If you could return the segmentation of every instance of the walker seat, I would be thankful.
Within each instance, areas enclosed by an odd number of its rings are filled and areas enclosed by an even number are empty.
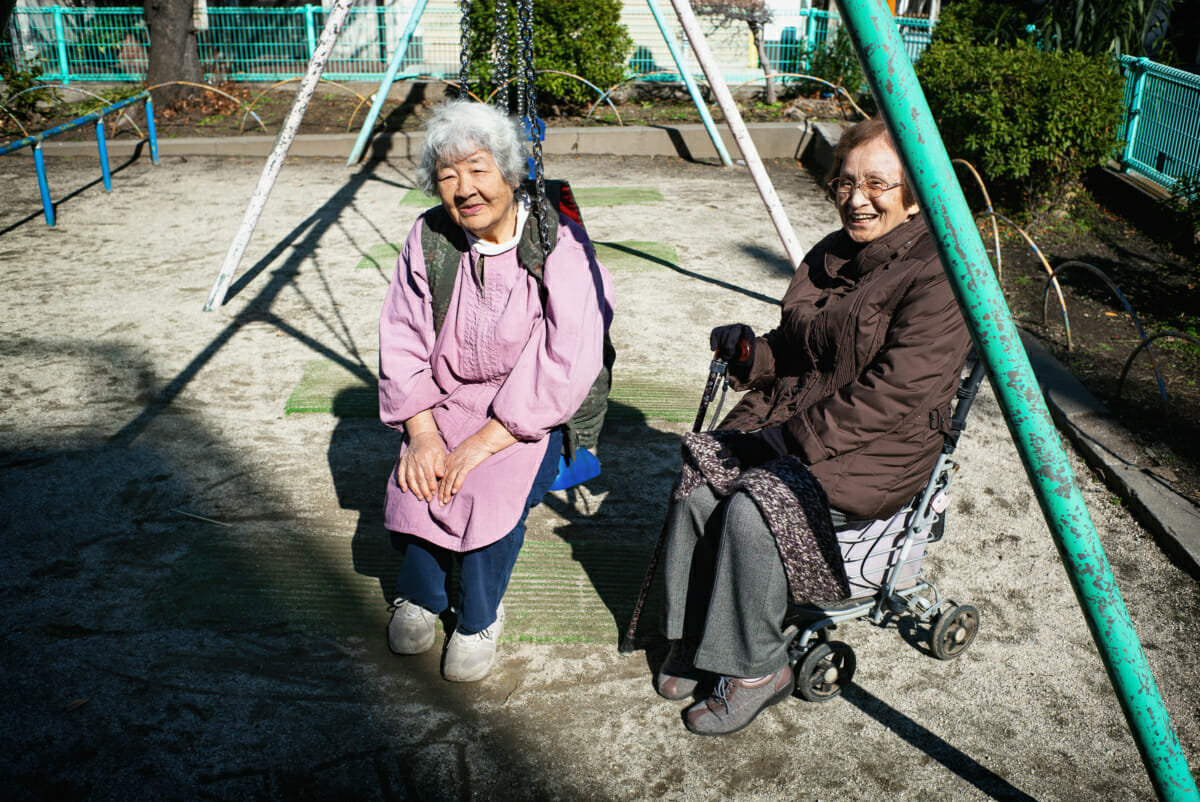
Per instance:
[[[887,520],[850,521],[836,531],[852,595],[838,602],[790,606],[783,626],[790,639],[788,651],[800,697],[810,701],[826,701],[835,697],[849,684],[857,667],[854,652],[847,643],[830,640],[830,634],[839,624],[862,618],[881,625],[888,617],[907,617],[929,628],[928,639],[931,653],[940,660],[952,660],[964,652],[972,642],[980,626],[977,608],[943,597],[924,573],[921,565],[928,546],[942,538],[948,498],[947,492],[960,466],[951,458],[984,372],[982,361],[970,357],[957,393],[951,430],[925,488],[904,508]]]

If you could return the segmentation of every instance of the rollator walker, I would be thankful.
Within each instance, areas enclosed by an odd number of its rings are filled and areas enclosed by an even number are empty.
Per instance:
[[[972,353],[967,359],[954,402],[951,429],[923,490],[905,507],[887,520],[850,520],[835,529],[851,591],[850,597],[836,602],[790,605],[782,626],[789,639],[788,654],[799,696],[811,702],[827,701],[838,696],[853,678],[857,662],[852,647],[829,636],[840,624],[864,618],[880,626],[890,617],[907,617],[929,627],[929,647],[934,656],[942,660],[954,660],[970,646],[980,626],[977,608],[944,597],[925,575],[921,565],[928,546],[940,540],[944,533],[944,515],[949,503],[948,491],[960,466],[952,457],[985,371],[982,362]],[[693,430],[703,431],[708,407],[720,387],[720,396],[708,430],[717,423],[728,386],[727,364],[714,357]],[[659,538],[621,650],[630,651],[640,614],[651,585],[665,538]]]

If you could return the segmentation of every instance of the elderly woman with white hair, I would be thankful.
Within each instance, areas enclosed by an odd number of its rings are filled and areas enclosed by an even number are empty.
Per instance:
[[[434,647],[439,616],[452,608],[457,622],[443,654],[442,675],[449,681],[481,680],[493,666],[505,616],[502,600],[524,538],[526,516],[555,480],[565,424],[583,402],[602,367],[604,335],[612,317],[612,282],[581,227],[550,209],[551,251],[544,253],[527,192],[520,188],[527,161],[518,124],[499,110],[481,103],[451,101],[436,107],[428,121],[418,172],[421,187],[442,202],[417,219],[405,242],[381,312],[379,397],[382,422],[404,432],[403,445],[386,489],[385,524],[403,557],[388,634],[390,649],[399,654],[421,654]],[[438,293],[436,263],[457,259]],[[449,598],[450,577],[457,566],[459,578],[456,598]]]

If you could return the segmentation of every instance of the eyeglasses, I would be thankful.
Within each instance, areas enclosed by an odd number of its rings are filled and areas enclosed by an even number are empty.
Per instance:
[[[861,189],[865,197],[872,200],[876,199],[885,192],[900,186],[904,182],[887,183],[879,179],[870,179],[860,182],[855,182],[847,178],[837,178],[828,183],[829,188],[832,193],[840,202],[851,196],[856,188]]]

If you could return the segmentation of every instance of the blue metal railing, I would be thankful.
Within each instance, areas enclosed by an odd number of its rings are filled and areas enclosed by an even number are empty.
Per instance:
[[[59,134],[90,124],[95,125],[103,182],[106,191],[111,192],[112,186],[104,124],[105,115],[137,103],[145,102],[147,132],[152,160],[156,165],[159,161],[151,95],[147,90],[134,96],[89,113],[61,125],[7,144],[0,147],[0,156],[27,147],[32,148],[42,205],[46,223],[51,226],[56,226],[55,210],[50,195],[42,150],[42,142]]]
[[[1121,159],[1123,164],[1171,190],[1182,177],[1200,178],[1200,77],[1141,58],[1127,57],[1119,59],[1126,77],[1125,92],[1125,119],[1121,131],[1125,144]]]

